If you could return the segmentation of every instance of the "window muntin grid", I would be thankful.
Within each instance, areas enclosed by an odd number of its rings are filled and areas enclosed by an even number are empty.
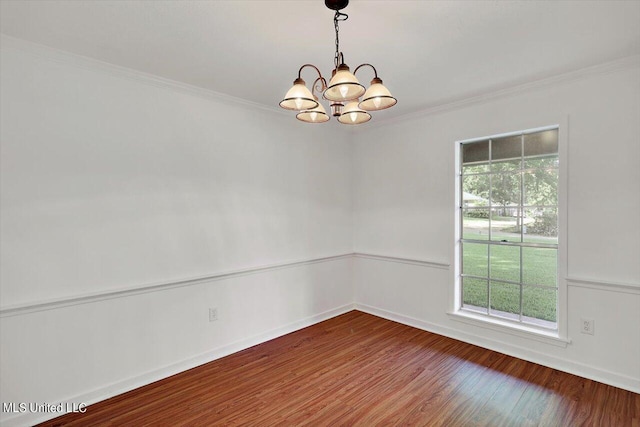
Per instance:
[[[557,329],[558,267],[558,171],[559,167],[558,148],[558,128],[524,132],[460,144],[460,252],[460,308],[494,317],[550,329]],[[474,185],[474,179],[485,197],[464,192],[465,188]],[[505,230],[504,217],[510,217],[516,222]],[[540,194],[532,194],[531,188],[540,189],[539,182],[545,186]],[[541,229],[544,235],[531,234],[531,230]],[[468,233],[472,223],[476,232]],[[471,299],[475,304],[465,303]],[[492,298],[492,293],[501,297]]]

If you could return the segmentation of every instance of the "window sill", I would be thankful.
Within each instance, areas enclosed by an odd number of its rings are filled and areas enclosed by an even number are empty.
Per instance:
[[[546,331],[498,319],[477,314],[462,310],[454,312],[448,312],[449,317],[453,320],[495,331],[505,333],[527,339],[531,339],[556,346],[566,348],[571,341],[568,339],[560,337],[556,331]]]

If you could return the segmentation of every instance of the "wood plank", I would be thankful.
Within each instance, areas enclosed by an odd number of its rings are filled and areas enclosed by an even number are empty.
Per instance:
[[[606,425],[640,427],[640,395],[552,369],[357,311],[353,311],[90,406],[85,414],[68,414],[41,424],[41,426],[76,426],[169,425],[173,426],[248,425],[316,426],[320,425],[483,426],[529,426]]]

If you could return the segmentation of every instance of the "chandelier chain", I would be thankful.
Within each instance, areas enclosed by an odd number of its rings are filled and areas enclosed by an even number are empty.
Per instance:
[[[340,54],[339,49],[339,21],[345,21],[348,19],[348,15],[340,12],[336,11],[334,16],[335,38],[335,46],[336,48],[334,61],[336,69],[339,65],[339,58]]]

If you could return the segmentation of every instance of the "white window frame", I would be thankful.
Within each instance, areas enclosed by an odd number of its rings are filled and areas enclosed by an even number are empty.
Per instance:
[[[540,126],[524,126],[520,130],[455,141],[454,148],[455,174],[454,193],[454,237],[451,272],[453,285],[450,294],[450,305],[451,309],[448,313],[453,320],[492,330],[565,347],[569,343],[567,327],[567,279],[568,218],[567,214],[568,202],[568,174],[569,170],[568,147],[568,117],[560,120],[551,120],[552,125]],[[558,156],[559,160],[558,181],[558,259],[557,330],[538,328],[532,325],[523,324],[471,312],[462,308],[460,269],[461,264],[460,251],[461,229],[460,231],[461,212],[459,206],[461,186],[461,144],[516,135],[524,133],[536,132],[558,128]]]

